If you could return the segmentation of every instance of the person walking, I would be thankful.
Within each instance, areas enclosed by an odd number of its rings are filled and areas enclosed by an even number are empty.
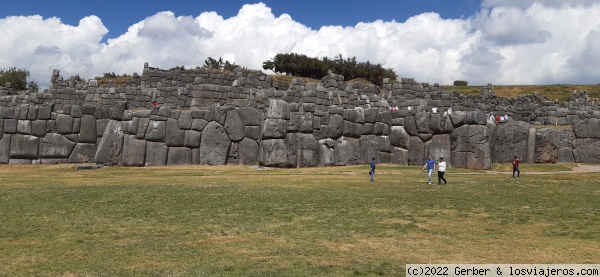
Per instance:
[[[375,160],[375,158],[373,157],[370,163],[370,182],[374,182],[374,177],[376,165]]]
[[[444,157],[440,157],[438,165],[438,185],[440,185],[442,180],[444,181],[444,185],[448,184],[447,183],[446,178],[445,180],[444,176],[446,169],[446,163],[443,158]]]
[[[428,178],[429,184],[433,184],[432,175],[432,174],[435,169],[435,161],[433,160],[431,155],[429,155],[427,160],[422,170],[423,172],[427,167],[428,171]]]
[[[513,179],[515,176],[515,171],[517,174],[517,178],[521,178],[520,177],[519,163],[520,161],[517,156],[514,156],[513,161]]]

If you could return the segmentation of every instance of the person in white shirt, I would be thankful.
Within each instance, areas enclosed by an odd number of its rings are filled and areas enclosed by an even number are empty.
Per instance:
[[[437,113],[437,108],[435,107],[432,108],[432,113],[435,114]]]
[[[443,158],[444,157],[440,157],[438,165],[438,185],[442,184],[441,183],[441,180],[443,180],[445,185],[448,183],[444,177],[444,174],[446,170],[446,163]]]

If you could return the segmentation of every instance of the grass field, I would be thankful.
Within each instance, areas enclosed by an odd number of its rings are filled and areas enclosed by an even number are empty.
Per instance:
[[[118,167],[89,171],[76,171],[72,165],[52,166],[15,166],[1,165],[0,173],[0,276],[404,276],[406,263],[598,263],[600,257],[600,173],[566,174],[574,165],[522,165],[522,179],[511,179],[509,165],[496,165],[493,170],[502,173],[450,169],[447,174],[448,186],[427,185],[426,175],[418,167],[379,165],[375,183],[368,182],[368,166],[260,170],[242,166],[196,166],[129,168]],[[546,174],[531,174],[533,170]]]

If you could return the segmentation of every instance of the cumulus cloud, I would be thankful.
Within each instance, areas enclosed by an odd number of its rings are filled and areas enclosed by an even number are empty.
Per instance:
[[[600,5],[595,1],[577,0],[568,2],[548,0],[483,0],[480,12],[468,18],[454,19],[443,19],[436,13],[426,13],[415,15],[403,22],[390,21],[358,22],[354,27],[324,26],[315,30],[296,21],[288,14],[274,15],[270,8],[264,4],[243,5],[235,16],[226,19],[214,12],[203,12],[196,16],[178,16],[169,11],[160,12],[130,26],[127,32],[105,42],[101,40],[108,32],[99,17],[91,16],[81,19],[78,26],[66,25],[57,18],[11,16],[0,20],[0,66],[27,68],[43,88],[48,86],[52,69],[60,69],[63,76],[79,75],[88,78],[101,75],[105,72],[128,73],[141,72],[145,61],[154,67],[167,68],[182,65],[188,68],[202,65],[207,57],[220,58],[254,69],[262,69],[262,63],[280,53],[299,53],[314,57],[354,56],[361,61],[367,60],[393,69],[403,77],[410,77],[422,82],[450,84],[455,80],[467,80],[471,84],[507,84],[592,83],[600,83],[600,73],[595,68],[600,60],[597,54],[600,44]]]

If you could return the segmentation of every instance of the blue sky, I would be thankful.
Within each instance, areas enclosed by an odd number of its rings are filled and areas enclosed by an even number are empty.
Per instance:
[[[391,21],[404,21],[413,15],[429,12],[435,12],[444,18],[458,18],[471,16],[480,8],[481,0],[383,0],[379,1],[347,0],[328,1],[318,0],[289,1],[281,0],[246,1],[242,0],[140,0],[119,1],[111,0],[82,2],[69,0],[57,0],[51,1],[33,0],[10,1],[11,5],[4,5],[0,12],[0,18],[13,15],[41,15],[45,17],[59,17],[64,24],[77,25],[80,19],[86,16],[95,15],[102,19],[105,26],[109,31],[106,38],[113,38],[126,32],[129,26],[161,11],[172,11],[177,16],[198,16],[201,12],[214,11],[226,18],[235,16],[241,7],[245,4],[265,3],[276,16],[287,13],[295,20],[315,30],[328,25],[353,26],[360,22],[370,22],[378,20]]]
[[[278,1],[267,0],[260,2],[233,0],[194,1],[190,0],[102,1],[31,0],[5,1],[0,12],[0,68],[15,67],[29,69],[33,78],[43,87],[47,87],[53,69],[59,69],[64,78],[77,74],[87,79],[108,72],[123,74],[141,73],[144,62],[165,69],[180,65],[191,67],[202,65],[207,57],[220,57],[252,69],[261,69],[262,63],[279,53],[297,53],[318,57],[342,55],[381,64],[394,70],[399,76],[414,78],[419,82],[450,84],[455,80],[466,80],[472,85],[494,84],[499,85],[522,84],[600,84],[600,0],[414,0]]]

